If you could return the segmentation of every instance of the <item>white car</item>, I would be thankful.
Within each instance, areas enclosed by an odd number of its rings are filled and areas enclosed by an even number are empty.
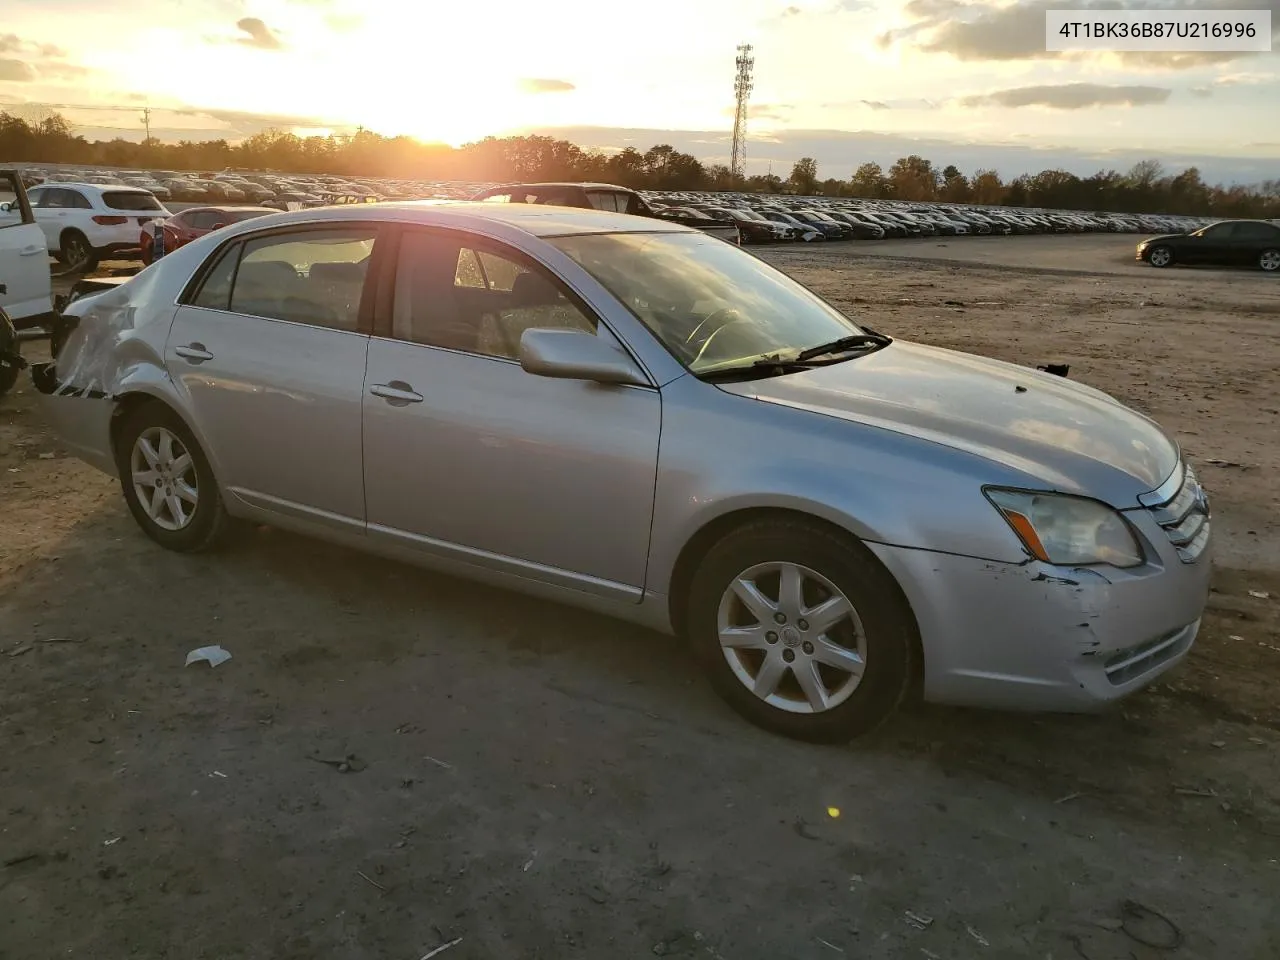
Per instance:
[[[46,182],[28,192],[36,219],[45,234],[47,250],[68,267],[87,270],[103,259],[135,259],[140,257],[139,240],[142,227],[153,220],[169,218],[171,212],[149,191],[137,187],[81,183]]]
[[[0,306],[10,317],[18,329],[39,324],[52,318],[51,279],[45,245],[18,172],[14,170],[0,170]]]

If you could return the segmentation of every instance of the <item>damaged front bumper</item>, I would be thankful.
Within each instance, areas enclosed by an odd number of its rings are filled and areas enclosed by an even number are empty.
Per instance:
[[[1150,562],[1128,571],[1110,567],[1064,568],[1036,562],[1004,563],[868,543],[903,587],[918,621],[924,654],[924,697],[928,701],[988,708],[1072,712],[1088,712],[1138,691],[1185,657],[1196,639],[1208,594],[1211,565],[1208,548],[1195,563],[1182,562],[1152,520],[1148,536]]]

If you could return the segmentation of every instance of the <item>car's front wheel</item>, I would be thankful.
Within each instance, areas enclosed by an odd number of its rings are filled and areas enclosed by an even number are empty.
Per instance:
[[[1162,268],[1170,266],[1174,260],[1173,250],[1169,247],[1164,245],[1159,245],[1150,250],[1148,256],[1148,260],[1153,267]]]
[[[694,575],[687,618],[690,639],[715,688],[738,713],[759,726],[790,737],[817,742],[844,741],[875,728],[895,710],[909,686],[917,639],[914,619],[894,580],[861,544],[828,528],[800,520],[783,519],[754,522],[729,534],[712,548]]]
[[[210,548],[223,536],[229,521],[210,464],[186,424],[169,408],[158,402],[147,402],[126,413],[118,433],[117,463],[123,494],[133,516],[144,532],[161,546],[180,552],[196,552]]]
[[[1280,249],[1269,249],[1261,252],[1258,263],[1261,269],[1266,272],[1273,273],[1280,272]]]

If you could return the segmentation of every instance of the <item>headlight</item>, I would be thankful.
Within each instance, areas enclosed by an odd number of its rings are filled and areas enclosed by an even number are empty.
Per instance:
[[[1104,563],[1122,568],[1140,565],[1144,560],[1143,552],[1124,518],[1115,510],[1097,501],[1066,495],[988,488],[984,492],[1030,552],[1039,560],[1057,565],[1081,565]]]

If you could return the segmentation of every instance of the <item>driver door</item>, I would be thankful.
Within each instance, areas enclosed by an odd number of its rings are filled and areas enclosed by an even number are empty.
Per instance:
[[[1179,257],[1183,262],[1208,264],[1232,262],[1232,246],[1235,227],[1235,223],[1221,223],[1207,228],[1198,235],[1191,238],[1193,242],[1186,245],[1185,254],[1180,249]]]
[[[369,350],[363,404],[363,450],[369,535],[416,551],[614,599],[638,602],[644,587],[656,476],[662,398],[656,388],[541,377],[526,372],[518,362],[520,334],[528,328],[565,327],[614,340],[614,334],[549,271],[515,249],[465,233],[413,228],[401,235],[387,315],[380,313]]]

